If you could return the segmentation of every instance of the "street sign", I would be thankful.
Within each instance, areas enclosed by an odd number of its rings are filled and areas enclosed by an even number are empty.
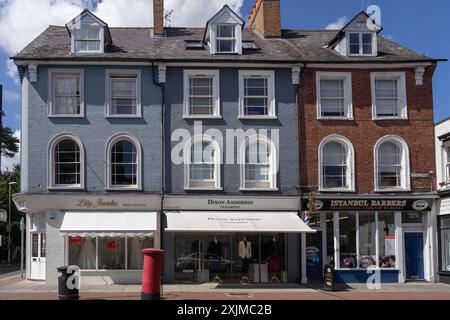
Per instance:
[[[0,209],[0,222],[6,222],[7,220],[7,214],[6,210],[2,209]]]

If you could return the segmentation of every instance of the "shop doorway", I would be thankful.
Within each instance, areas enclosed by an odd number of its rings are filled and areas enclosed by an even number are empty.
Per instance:
[[[318,231],[313,234],[306,234],[306,268],[307,276],[308,280],[319,280],[323,279],[323,275],[322,248],[322,231]]]
[[[409,280],[424,280],[424,257],[423,253],[424,245],[424,239],[423,232],[408,232],[404,234],[405,248],[405,257],[406,279]]]
[[[45,280],[46,276],[46,234],[42,232],[32,232],[31,235],[31,256],[30,275],[30,279],[37,280]]]

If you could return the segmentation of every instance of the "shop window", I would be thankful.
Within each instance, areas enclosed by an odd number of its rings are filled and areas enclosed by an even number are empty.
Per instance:
[[[333,213],[326,213],[326,252],[327,258],[325,262],[325,263],[329,264],[330,263],[334,263],[335,259],[335,255],[334,246],[335,248],[334,239],[334,224]]]
[[[441,256],[440,271],[445,272],[450,272],[450,217],[444,217],[440,218],[440,252]]]
[[[135,237],[127,239],[127,254],[128,252],[127,261],[127,265],[129,270],[143,270],[143,257],[142,250],[148,248],[152,248],[154,243],[153,238],[148,238],[150,237],[144,238]]]
[[[339,231],[340,265],[341,268],[357,268],[357,236],[356,229],[357,231],[356,214],[354,213],[339,213]]]
[[[143,260],[142,249],[153,247],[153,238],[145,237],[108,237],[68,236],[68,244],[69,252],[68,254],[69,264],[79,266],[81,270],[142,270],[143,264]],[[124,256],[127,251],[127,257]],[[124,262],[127,258],[127,264]]]
[[[69,237],[69,264],[79,266],[83,270],[96,270],[96,254],[97,250],[96,245],[96,237],[87,237],[75,236],[73,237]]]
[[[395,224],[395,216],[393,212],[389,212],[387,213],[378,213],[378,219],[379,251],[379,264],[380,268],[396,268],[396,247]]]
[[[376,266],[376,233],[375,214],[371,213],[359,213],[358,218],[359,216],[359,267],[364,268],[368,268]]]
[[[101,270],[121,270],[125,269],[125,239],[116,237],[98,238],[98,268]]]

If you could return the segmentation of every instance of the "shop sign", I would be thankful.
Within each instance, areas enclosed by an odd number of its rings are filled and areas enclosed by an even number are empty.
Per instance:
[[[361,211],[419,211],[419,212],[432,210],[432,199],[384,199],[379,199],[315,199],[315,211],[327,211],[331,212],[348,211],[352,212]]]

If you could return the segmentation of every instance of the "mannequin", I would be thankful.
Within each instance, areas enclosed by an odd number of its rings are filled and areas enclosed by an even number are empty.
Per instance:
[[[221,277],[220,277],[218,273],[219,273],[221,268],[221,264],[220,260],[224,259],[223,258],[223,253],[222,244],[218,238],[219,237],[214,237],[213,241],[209,243],[207,250],[207,254],[206,258],[212,260],[212,262],[210,266],[210,271],[215,272],[215,277],[214,275],[213,282],[223,283],[222,282]]]
[[[247,240],[246,236],[243,236],[242,240],[239,242],[238,247],[238,254],[241,260],[241,283],[245,283],[249,282],[248,275],[247,277],[250,261],[252,257],[252,251],[251,242]]]
[[[271,275],[271,279],[270,282],[275,282],[279,283],[280,281],[277,275],[280,270],[279,255],[279,245],[277,240],[275,236],[274,236],[270,242],[269,246],[268,268]]]

